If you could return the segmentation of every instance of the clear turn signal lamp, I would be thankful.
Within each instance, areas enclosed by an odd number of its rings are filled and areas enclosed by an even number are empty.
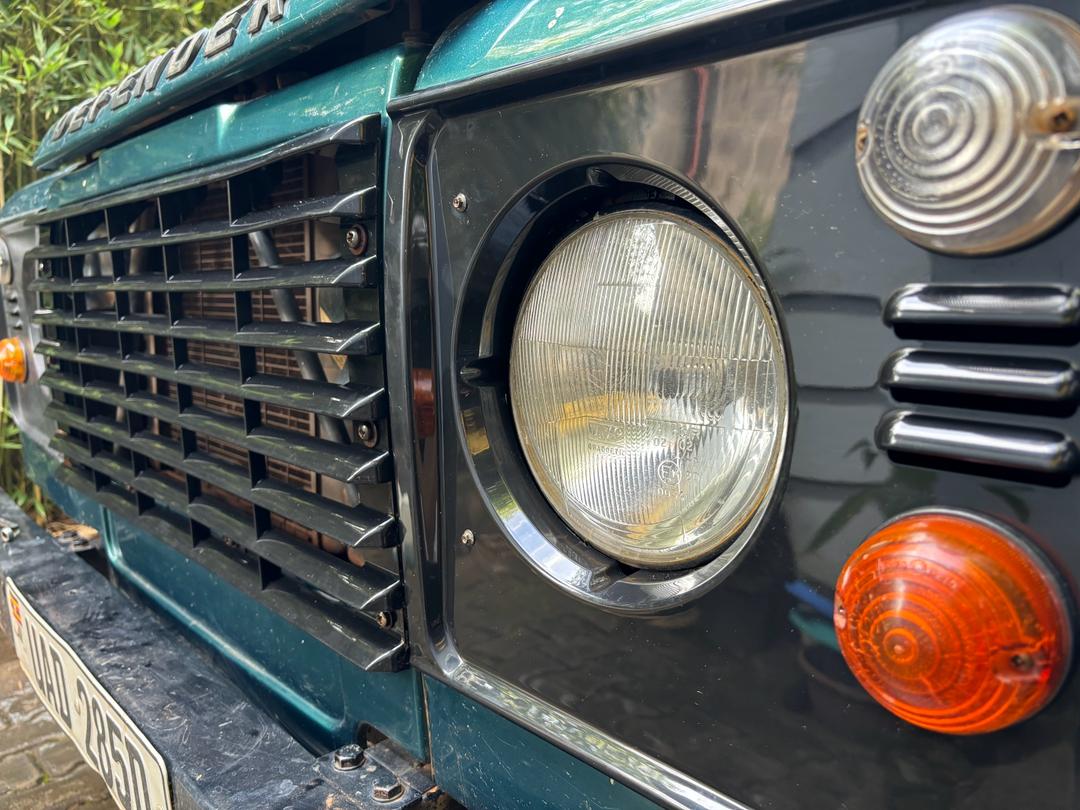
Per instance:
[[[867,94],[854,138],[858,175],[869,202],[890,225],[916,244],[942,252],[968,255],[996,252],[1019,246],[1046,233],[1068,217],[1080,200],[1080,26],[1066,16],[1031,6],[1012,5],[991,7],[951,17],[908,40],[885,64]]]

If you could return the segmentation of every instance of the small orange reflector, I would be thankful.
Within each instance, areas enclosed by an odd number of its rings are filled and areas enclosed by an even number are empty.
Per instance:
[[[945,513],[924,513],[897,519],[868,538],[847,561],[838,579],[834,607],[834,621],[841,652],[860,684],[884,707],[915,726],[947,734],[974,734],[995,731],[1031,717],[1054,697],[1067,671],[1071,650],[1071,633],[1067,603],[1055,576],[1031,548],[982,520]]]
[[[21,340],[17,338],[5,338],[0,341],[0,379],[10,382],[17,383],[25,382],[27,374],[26,354]]]

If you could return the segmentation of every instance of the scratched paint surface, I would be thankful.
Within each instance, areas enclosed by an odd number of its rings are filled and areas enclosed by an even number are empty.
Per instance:
[[[504,810],[509,807],[526,810],[656,810],[657,805],[578,759],[434,679],[425,676],[423,680],[428,707],[432,762],[437,783],[471,810]]]
[[[434,46],[417,82],[418,90],[470,78],[494,71],[600,44],[609,44],[632,37],[639,37],[662,28],[707,15],[731,11],[746,6],[760,4],[760,0],[526,0],[494,0],[449,28]]]
[[[57,173],[18,190],[0,212],[0,222],[39,210],[54,208],[148,181],[258,153],[323,126],[345,122],[369,113],[382,113],[388,100],[410,86],[420,60],[419,54],[397,46],[372,55],[255,100],[206,108],[103,150],[97,160],[80,169]]]

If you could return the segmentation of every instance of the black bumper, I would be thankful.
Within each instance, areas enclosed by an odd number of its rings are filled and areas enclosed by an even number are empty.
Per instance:
[[[330,755],[316,758],[255,704],[211,662],[207,655],[157,615],[118,590],[77,555],[61,547],[23,514],[7,496],[0,494],[0,518],[18,523],[22,529],[12,542],[0,544],[0,574],[6,604],[6,578],[10,578],[46,621],[58,632],[166,760],[170,774],[174,808],[404,808],[418,805],[427,786],[414,768],[382,744],[369,750],[364,765],[351,771],[335,770]],[[394,801],[374,801],[373,788],[400,781],[405,789]],[[7,610],[2,610],[4,631],[11,634]]]

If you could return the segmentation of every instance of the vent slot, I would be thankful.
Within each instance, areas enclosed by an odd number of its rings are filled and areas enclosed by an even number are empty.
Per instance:
[[[35,349],[48,361],[42,381],[54,394],[47,413],[60,425],[52,446],[67,458],[63,478],[186,555],[197,560],[366,669],[397,669],[405,664],[405,642],[384,613],[402,608],[383,370],[379,263],[373,242],[364,256],[352,256],[343,243],[346,228],[376,224],[380,161],[377,116],[311,135],[260,158],[58,211],[41,217],[48,241],[31,252],[40,269],[33,285],[41,307],[32,315],[45,337]],[[354,443],[355,420],[379,421],[377,447]],[[363,178],[356,188],[338,188],[338,177]]]
[[[877,444],[897,460],[918,465],[955,467],[961,471],[1063,486],[1077,470],[1077,449],[1066,427],[1080,400],[1080,376],[1074,363],[1057,355],[1080,339],[1080,291],[1062,285],[911,285],[898,291],[886,306],[885,319],[901,337],[918,338],[923,345],[895,352],[884,364],[880,380],[896,401],[914,407],[885,414],[877,429]]]
[[[902,337],[916,337],[947,340],[963,340],[979,342],[1072,344],[1080,337],[1080,290],[1061,285],[943,284],[924,284],[905,287],[893,295],[885,306],[885,321]]]

